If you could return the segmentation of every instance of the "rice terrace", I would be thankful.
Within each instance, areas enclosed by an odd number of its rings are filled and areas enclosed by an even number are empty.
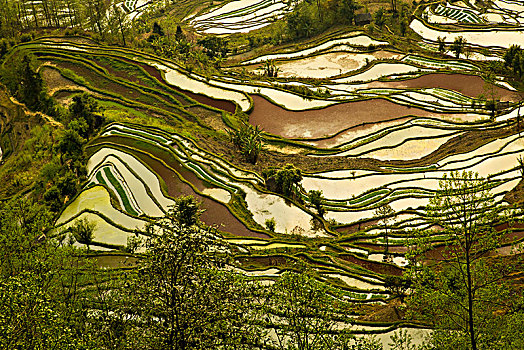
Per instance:
[[[258,349],[437,350],[524,349],[524,119],[524,0],[399,1],[395,0],[5,0],[0,10],[0,349]]]

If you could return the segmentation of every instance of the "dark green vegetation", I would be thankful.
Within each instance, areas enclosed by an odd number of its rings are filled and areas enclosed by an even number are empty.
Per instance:
[[[443,348],[476,349],[490,348],[495,349],[523,347],[522,338],[513,332],[513,327],[523,319],[520,310],[523,300],[520,289],[515,287],[512,277],[522,269],[522,259],[519,255],[502,258],[486,258],[499,247],[504,238],[494,228],[501,217],[489,191],[489,183],[470,172],[455,173],[440,183],[440,190],[428,206],[428,215],[449,235],[449,239],[440,251],[436,252],[430,257],[426,255],[431,249],[426,231],[414,242],[415,249],[410,253],[412,258],[410,276],[412,277],[414,293],[408,297],[413,311],[434,324],[435,330],[433,340]],[[429,257],[435,264],[424,266],[420,263]],[[452,331],[456,326],[460,332]]]
[[[489,191],[522,178],[508,167],[485,180],[465,171],[445,176],[439,165],[460,154],[473,163],[485,155],[467,155],[492,142],[503,141],[498,149],[486,151],[486,156],[507,155],[500,161],[514,160],[521,151],[511,138],[520,135],[520,115],[516,120],[495,121],[500,114],[494,85],[485,88],[484,102],[492,117],[469,123],[435,117],[401,116],[409,120],[377,132],[348,137],[344,135],[374,124],[373,120],[313,137],[286,139],[249,123],[253,102],[267,88],[305,98],[302,103],[331,98],[328,78],[282,78],[278,60],[264,60],[261,77],[235,66],[237,61],[280,50],[298,51],[363,31],[373,39],[390,42],[382,47],[357,45],[347,49],[370,55],[383,51],[424,54],[410,57],[419,70],[438,64],[443,80],[457,78],[451,70],[465,68],[464,79],[480,71],[501,74],[520,83],[522,51],[514,46],[504,54],[505,63],[475,63],[446,59],[443,39],[436,51],[423,50],[408,25],[414,6],[401,2],[366,3],[347,0],[297,1],[295,10],[270,25],[250,33],[221,36],[199,33],[182,19],[209,3],[185,1],[157,5],[129,23],[119,8],[103,3],[55,2],[74,10],[64,17],[57,17],[48,0],[18,8],[10,2],[0,10],[0,53],[2,59],[0,100],[2,163],[0,167],[0,309],[0,348],[30,349],[327,349],[378,350],[391,341],[393,349],[522,349],[520,334],[523,324],[521,226],[522,183],[494,194]],[[431,131],[447,131],[449,139],[428,155],[407,160],[335,155],[384,140],[386,134],[407,131],[418,123]],[[475,96],[435,88],[432,97],[459,101],[465,111],[479,101]],[[439,190],[404,186],[403,174],[424,182],[442,180]],[[365,190],[358,189],[367,173],[396,179]],[[248,82],[250,96],[228,89],[211,90],[237,80]],[[336,188],[319,189],[322,182],[341,169],[347,173]],[[467,41],[457,40],[449,47],[457,57],[469,49]],[[432,141],[443,135],[409,136],[399,143]],[[353,71],[360,74],[380,63],[401,63],[397,60],[379,59]],[[189,78],[207,87],[201,90],[176,86]],[[378,78],[379,85],[410,83],[410,79]],[[356,23],[356,14],[372,13],[371,24]],[[328,115],[316,128],[333,123],[328,108],[312,111]],[[244,108],[230,99],[234,91],[251,104]],[[417,329],[432,329],[425,340],[414,339]],[[273,105],[278,120],[288,119],[287,110]],[[393,101],[387,98],[358,98],[358,102]],[[376,149],[383,152],[397,147],[386,142]],[[395,204],[402,200],[415,203],[398,210]],[[416,200],[428,198],[430,205],[422,208]],[[407,88],[403,92],[418,93],[421,89]],[[437,167],[443,176],[431,174]],[[318,182],[318,190],[306,183]]]

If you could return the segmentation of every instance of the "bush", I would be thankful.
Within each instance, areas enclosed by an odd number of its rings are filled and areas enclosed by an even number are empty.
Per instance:
[[[26,33],[21,35],[20,40],[23,44],[25,42],[30,42],[32,40],[32,36],[30,34]]]
[[[276,224],[275,219],[273,218],[269,219],[266,219],[265,224],[267,230],[271,232],[275,232]]]

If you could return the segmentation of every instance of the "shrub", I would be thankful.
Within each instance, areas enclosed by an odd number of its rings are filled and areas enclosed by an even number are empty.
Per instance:
[[[271,232],[275,232],[276,223],[274,218],[270,218],[272,219],[266,219],[265,224],[267,230]]]

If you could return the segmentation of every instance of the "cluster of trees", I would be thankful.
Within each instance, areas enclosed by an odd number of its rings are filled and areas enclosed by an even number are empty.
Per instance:
[[[175,59],[183,63],[189,72],[196,68],[206,71],[213,67],[219,67],[228,52],[228,40],[217,36],[207,36],[196,42],[189,40],[184,33],[180,25],[176,26],[175,36],[170,36],[166,35],[163,28],[156,22],[153,23],[152,31],[147,40],[156,54],[168,58]]]
[[[408,30],[411,16],[412,12],[412,9],[407,3],[401,2],[399,7],[396,0],[391,0],[391,6],[389,10],[381,6],[373,15],[373,21],[376,27],[380,29],[387,25],[390,30],[401,35],[401,36],[405,36]]]
[[[524,299],[520,290],[513,280],[513,273],[522,270],[522,252],[517,249],[511,255],[503,257],[497,255],[497,250],[505,240],[505,231],[498,232],[495,227],[508,219],[494,201],[493,195],[490,191],[492,185],[486,180],[471,172],[452,172],[440,182],[440,187],[427,209],[427,214],[433,223],[442,229],[441,233],[447,237],[444,245],[437,248],[431,243],[431,232],[427,231],[419,232],[418,237],[410,243],[410,292],[408,298],[408,306],[411,316],[425,321],[434,328],[430,338],[430,348],[447,349],[518,349],[524,346],[520,331],[515,330],[524,328]]]
[[[92,135],[100,128],[103,122],[103,118],[99,111],[98,103],[89,95],[85,93],[73,97],[73,101],[69,107],[68,112],[64,121],[66,127],[59,132],[55,145],[56,152],[53,158],[48,161],[42,168],[35,188],[36,194],[43,193],[43,198],[53,211],[57,211],[70,199],[77,193],[81,184],[85,179],[86,173],[85,167],[86,159],[84,152],[84,146]]]
[[[50,102],[45,93],[42,79],[40,75],[37,71],[37,65],[34,57],[23,52],[20,52],[11,60],[9,65],[3,65],[0,69],[0,82],[7,87],[12,96],[16,98],[30,109],[34,111],[37,110],[48,112],[53,108],[49,106]]]
[[[130,23],[126,23],[126,9],[118,6],[114,3],[100,0],[90,1],[66,0],[54,0],[32,1],[15,0],[3,2],[0,8],[0,37],[7,38],[14,40],[19,38],[21,32],[52,28],[72,28],[94,32],[101,40],[121,38],[125,46],[126,37],[133,28]]]
[[[287,37],[291,40],[310,37],[321,32],[334,25],[354,25],[355,11],[363,6],[352,0],[308,0],[310,1],[296,2],[294,11],[287,15],[286,20],[286,31]]]
[[[25,198],[17,198],[7,203],[0,203],[0,309],[0,347],[4,349],[58,349],[91,348],[95,345],[90,338],[98,332],[86,318],[89,309],[85,293],[80,291],[80,287],[96,273],[84,260],[77,256],[73,248],[68,245],[63,246],[56,241],[49,239],[47,232],[52,227],[53,215],[42,205]]]
[[[507,49],[503,56],[504,62],[504,66],[512,71],[515,76],[519,78],[522,78],[524,74],[524,55],[523,51],[519,45],[513,45],[508,49]]]
[[[52,238],[46,235],[52,224],[50,213],[40,205],[20,198],[0,206],[1,219],[0,232],[0,305],[3,311],[0,315],[0,344],[1,348],[42,349],[54,348],[141,349],[319,349],[350,348],[351,334],[336,332],[336,292],[304,271],[284,273],[272,286],[265,286],[234,271],[230,255],[233,248],[219,238],[214,229],[205,226],[199,221],[200,210],[197,202],[191,197],[180,197],[165,217],[152,223],[144,233],[148,238],[145,243],[146,250],[135,267],[107,275],[92,265],[86,255],[72,246],[73,240],[62,237]],[[372,349],[368,347],[359,346],[351,349]]]
[[[460,36],[454,39],[454,41],[449,48],[451,52],[453,52],[454,53],[456,58],[459,58],[461,54],[465,53],[467,57],[471,53],[470,49],[467,45],[467,43],[466,39],[461,36]],[[446,41],[446,37],[440,37],[440,36],[437,38],[438,50],[441,54],[445,53],[447,48]]]
[[[277,77],[278,73],[280,69],[275,64],[273,60],[266,60],[263,65],[264,75],[268,77]]]
[[[35,198],[44,199],[49,209],[56,212],[63,206],[65,202],[76,194],[80,185],[85,179],[85,163],[84,146],[89,139],[102,125],[104,120],[97,102],[87,94],[78,95],[74,96],[68,109],[63,107],[47,94],[34,57],[21,51],[10,61],[9,67],[5,66],[0,71],[0,80],[8,89],[11,94],[30,109],[47,115],[62,123],[65,128],[54,128],[48,124],[37,127],[32,131],[32,137],[27,140],[18,154],[13,156],[21,161],[14,161],[19,167],[28,166],[27,162],[35,161],[41,163],[36,167],[38,171],[33,188],[32,194]]]
[[[301,170],[297,168],[292,164],[287,164],[281,168],[271,168],[263,170],[263,175],[265,180],[266,186],[269,190],[291,198],[301,198],[299,193],[301,188],[300,182],[302,181],[302,175]]]

